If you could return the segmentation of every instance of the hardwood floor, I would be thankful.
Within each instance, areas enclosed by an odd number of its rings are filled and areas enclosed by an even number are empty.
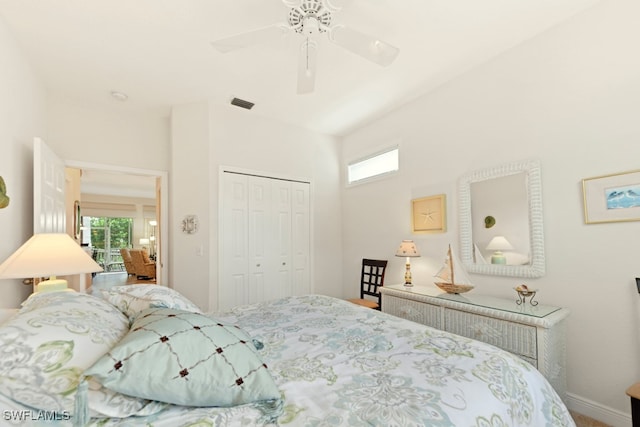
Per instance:
[[[125,272],[102,272],[93,277],[91,286],[97,288],[106,288],[123,285],[142,284],[154,284],[156,283],[155,279],[149,280],[139,279],[133,275],[129,275]]]
[[[573,417],[577,427],[610,427],[609,425],[581,414],[575,412],[571,412],[572,417]]]

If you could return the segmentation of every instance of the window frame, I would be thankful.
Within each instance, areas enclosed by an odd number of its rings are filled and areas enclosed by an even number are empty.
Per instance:
[[[395,144],[350,161],[346,165],[345,178],[346,186],[351,187],[379,180],[386,179],[399,173],[400,169],[400,148],[399,144]],[[354,165],[359,164],[391,152],[397,151],[397,165],[396,169],[383,172],[353,181],[350,181],[350,168]]]

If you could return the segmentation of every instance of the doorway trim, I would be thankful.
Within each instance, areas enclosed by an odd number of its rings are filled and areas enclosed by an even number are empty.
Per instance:
[[[168,171],[135,168],[97,163],[69,160],[64,160],[66,167],[91,170],[118,172],[127,174],[140,175],[160,178],[161,195],[160,208],[161,217],[160,230],[162,238],[161,242],[162,248],[160,251],[160,258],[157,266],[160,270],[160,279],[157,284],[167,286],[160,281],[167,283],[169,277],[168,248],[170,248],[169,241],[170,237],[168,232],[169,228],[168,224],[169,220],[169,196]]]

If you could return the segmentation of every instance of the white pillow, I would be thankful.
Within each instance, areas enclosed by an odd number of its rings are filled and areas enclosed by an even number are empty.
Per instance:
[[[119,309],[132,321],[136,317],[138,313],[149,308],[172,308],[197,313],[202,313],[198,306],[178,292],[172,289],[166,287],[153,284],[149,285],[135,285],[128,285],[116,286],[105,289],[100,289],[95,291],[96,295],[101,297]]]
[[[528,255],[516,252],[504,252],[504,256],[506,259],[506,264],[509,265],[524,265],[529,263],[530,262],[529,257]]]

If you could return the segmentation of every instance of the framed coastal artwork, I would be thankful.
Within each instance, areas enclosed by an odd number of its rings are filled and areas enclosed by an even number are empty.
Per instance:
[[[584,220],[586,224],[632,221],[640,221],[640,170],[626,172],[583,179],[582,181],[584,205]]]
[[[416,234],[427,233],[442,233],[446,231],[446,194],[431,196],[411,200],[412,220],[412,232]]]

